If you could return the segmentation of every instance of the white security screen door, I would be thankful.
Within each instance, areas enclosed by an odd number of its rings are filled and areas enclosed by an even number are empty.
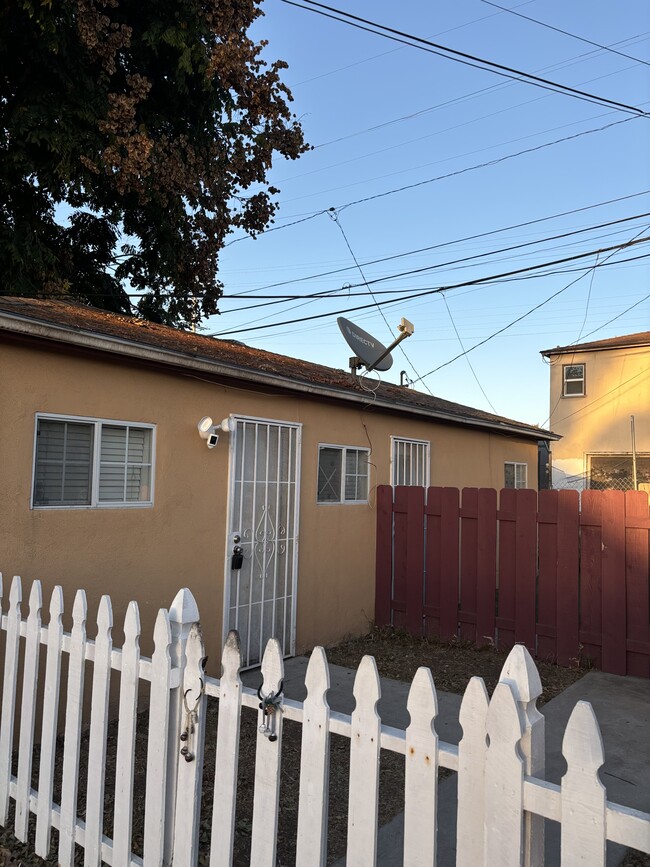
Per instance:
[[[225,629],[238,629],[240,635],[243,667],[251,667],[260,663],[268,639],[274,637],[279,640],[285,656],[294,654],[295,639],[295,584],[297,579],[300,425],[234,417],[231,436],[230,471],[229,530],[226,551],[226,594]]]

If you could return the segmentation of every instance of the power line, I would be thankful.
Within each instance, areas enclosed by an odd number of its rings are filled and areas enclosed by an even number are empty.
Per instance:
[[[632,60],[650,67],[650,63],[642,59],[629,55],[597,42],[593,41],[547,23],[520,13],[510,8],[502,6],[490,0],[483,0],[484,3],[500,10],[511,14],[546,28],[565,35],[584,43],[612,53],[624,58]]]
[[[394,336],[387,319],[381,307],[377,301],[374,294],[356,257],[341,223],[338,214],[330,214],[333,221],[338,227],[343,237],[347,247],[364,282],[369,291],[378,310],[388,329],[392,339]],[[400,348],[404,357],[414,372],[417,377],[419,374],[405,350],[400,343]],[[427,385],[427,390],[431,394],[430,390]]]
[[[214,333],[208,336],[224,336],[232,334],[237,334],[243,331],[254,331],[314,320],[366,309],[381,305],[400,303],[457,288],[474,285],[532,271],[571,261],[577,261],[597,254],[626,248],[633,245],[650,241],[650,236],[612,246],[591,251],[525,268],[517,269],[484,278],[477,278],[472,280],[415,293],[410,293],[401,297],[353,307],[330,313],[317,314],[297,319],[283,321],[262,326],[244,327]]]
[[[636,119],[637,118],[626,118],[611,123],[554,139],[550,141],[499,157],[466,167],[438,176],[409,184],[384,192],[362,198],[338,207],[337,210],[342,210],[351,206],[371,201],[401,192],[417,188],[432,183],[447,179],[473,171],[496,165],[517,157],[535,152],[591,134],[603,131]],[[390,175],[384,175],[362,181],[358,181],[338,187],[320,191],[284,200],[285,203],[299,201],[341,190],[389,177],[403,172],[401,170]],[[473,152],[478,153],[500,146],[506,142]],[[517,139],[519,141],[541,134],[534,133]],[[556,128],[557,129],[575,125],[575,122]]]
[[[594,265],[562,288],[549,296],[544,300],[526,312],[473,346],[465,353],[460,354],[438,366],[424,375],[426,377],[449,365],[460,358],[464,355],[485,344],[527,317],[540,308],[548,303],[587,275],[587,274],[598,265]],[[608,259],[612,257],[618,251],[633,245],[650,239],[650,238],[641,239],[636,236],[633,239],[617,247],[606,250],[597,251],[598,254],[612,250]],[[643,231],[650,227],[645,227]]]
[[[347,289],[354,289],[365,285],[374,299],[374,295],[369,286],[391,280],[423,273],[473,261],[565,238],[628,222],[650,216],[650,211],[640,214],[559,234],[536,240],[521,243],[432,265],[423,266],[419,268],[378,277],[368,281],[351,248],[341,225],[335,214],[332,218],[339,227],[363,280],[363,284],[351,284]],[[256,299],[269,298],[261,304],[236,308],[225,312],[236,312],[242,309],[254,309],[293,300],[306,299],[320,300],[332,296],[334,289],[305,295],[270,296],[254,295]],[[222,298],[230,299],[240,296],[223,294]],[[386,320],[386,325],[391,328]]]
[[[529,226],[612,204],[650,194],[650,189],[640,192],[569,210],[500,228],[445,242],[367,261],[363,263],[363,267],[413,255],[462,243]],[[321,278],[349,271],[351,267],[344,267],[306,276],[265,285],[257,289],[247,290],[227,297],[240,297],[251,293]]]
[[[587,92],[511,67],[478,57],[387,26],[312,0],[303,0],[309,5],[305,6],[290,0],[281,0],[289,5],[315,13],[355,28],[360,29],[463,64],[548,90],[590,102],[609,106],[626,113],[632,113],[639,116],[645,116],[646,112],[636,107]]]
[[[348,202],[340,206],[314,212],[308,216],[292,223],[274,227],[258,235],[265,235],[308,220],[332,210],[339,212],[351,207],[393,195],[473,171],[499,164],[517,157],[542,150],[560,143],[576,139],[586,135],[602,131],[628,122],[636,118],[627,118],[612,123],[580,132],[510,154],[434,177]],[[251,240],[251,235],[243,235],[228,242],[225,246],[229,246],[240,241]],[[310,198],[314,195],[319,195],[329,190],[298,198]]]
[[[499,414],[487,395],[479,379],[466,351],[462,340],[455,323],[445,294],[443,292],[442,297],[452,326],[472,374],[479,388],[495,415]]]

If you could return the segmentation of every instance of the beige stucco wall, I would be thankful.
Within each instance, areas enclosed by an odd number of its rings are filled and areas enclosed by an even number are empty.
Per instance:
[[[100,595],[109,592],[115,605],[115,641],[120,641],[120,627],[129,599],[138,600],[143,624],[143,653],[152,650],[148,640],[158,608],[169,605],[178,587],[189,585],[198,600],[212,670],[216,670],[221,644],[227,503],[228,445],[225,434],[216,449],[209,451],[196,432],[196,421],[209,413],[216,421],[233,413],[302,424],[301,498],[297,607],[297,653],[318,643],[329,644],[347,634],[364,632],[374,617],[375,486],[390,482],[390,435],[430,440],[432,485],[502,487],[504,460],[527,462],[530,485],[536,485],[536,443],[367,409],[332,404],[295,394],[290,397],[219,385],[199,377],[131,366],[107,359],[0,343],[0,434],[2,495],[0,499],[0,568],[6,576],[20,573],[25,581],[40,577],[47,592],[57,583],[64,585],[67,609],[71,610],[74,590],[82,586],[89,596],[89,637],[94,637],[93,617]],[[155,503],[149,508],[30,510],[35,419],[36,411],[156,424]],[[372,448],[370,503],[362,505],[317,505],[316,500],[318,442]]]
[[[630,416],[635,415],[636,446],[638,453],[650,453],[650,348],[637,348],[568,353],[552,357],[550,367],[550,429],[563,437],[552,445],[552,458],[554,470],[575,476],[588,472],[588,456],[592,454],[615,453],[631,453],[631,433]],[[585,364],[585,396],[562,397],[563,366],[569,364]]]

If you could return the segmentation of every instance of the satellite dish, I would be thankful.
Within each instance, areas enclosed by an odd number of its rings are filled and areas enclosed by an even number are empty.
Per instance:
[[[393,363],[393,359],[386,347],[376,339],[350,321],[342,317],[337,317],[337,323],[343,336],[351,350],[366,367],[382,371],[386,371],[390,369]]]

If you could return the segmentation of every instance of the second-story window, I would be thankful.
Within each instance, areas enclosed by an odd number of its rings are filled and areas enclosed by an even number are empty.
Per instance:
[[[585,396],[585,364],[573,364],[571,365],[563,365],[563,397]]]

